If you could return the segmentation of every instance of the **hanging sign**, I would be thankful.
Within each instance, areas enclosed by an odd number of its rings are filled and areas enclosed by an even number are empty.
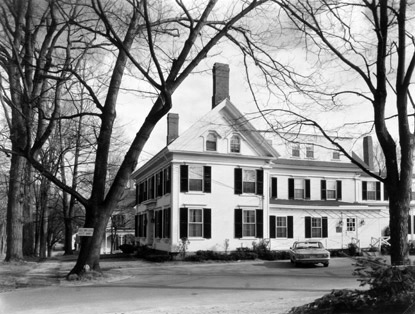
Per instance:
[[[80,236],[84,236],[91,237],[93,235],[94,229],[95,228],[79,228],[78,231],[78,235]]]

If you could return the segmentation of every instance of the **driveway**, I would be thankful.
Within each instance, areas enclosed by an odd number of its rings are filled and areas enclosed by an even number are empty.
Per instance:
[[[201,314],[228,313],[287,313],[291,307],[308,303],[335,289],[347,288],[352,289],[359,288],[356,278],[352,276],[353,269],[352,260],[345,258],[334,258],[328,268],[317,266],[295,267],[288,261],[254,261],[248,262],[196,264],[180,263],[152,264],[140,262],[135,263],[131,262],[118,269],[112,268],[111,272],[117,275],[117,281],[92,283],[83,285],[62,281],[60,285],[47,287],[20,289],[0,294],[0,313],[63,313],[83,313],[166,314],[197,313]],[[106,267],[103,261],[102,268]]]

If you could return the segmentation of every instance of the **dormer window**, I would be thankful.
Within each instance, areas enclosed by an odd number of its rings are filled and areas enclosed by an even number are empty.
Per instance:
[[[217,138],[216,134],[212,133],[209,133],[206,139],[206,150],[209,151],[216,151],[217,149]]]
[[[298,144],[293,144],[292,147],[292,157],[300,157],[300,145]]]
[[[232,137],[230,143],[230,151],[233,153],[240,153],[240,148],[241,142],[239,136],[235,135],[233,136]]]
[[[307,145],[306,148],[306,158],[314,158],[314,146],[312,145]]]

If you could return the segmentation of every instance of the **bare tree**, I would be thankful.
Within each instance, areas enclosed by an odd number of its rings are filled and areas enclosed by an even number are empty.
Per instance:
[[[414,104],[411,97],[410,90],[415,64],[415,39],[411,22],[414,14],[413,9],[404,1],[391,1],[331,2],[315,0],[297,1],[287,1],[273,0],[277,7],[273,12],[278,12],[275,19],[284,37],[289,33],[291,41],[300,45],[287,47],[296,50],[298,57],[304,49],[306,57],[300,61],[293,61],[289,64],[282,57],[279,61],[270,47],[252,45],[249,41],[238,43],[246,55],[254,56],[257,67],[264,73],[267,80],[267,87],[273,93],[280,96],[284,104],[278,108],[271,106],[261,111],[271,128],[280,134],[287,132],[297,132],[306,127],[310,127],[325,136],[329,145],[340,151],[365,172],[385,184],[389,197],[390,228],[391,234],[391,263],[397,265],[404,264],[407,253],[407,231],[413,168],[414,131],[409,119],[413,116]],[[348,135],[360,132],[360,136],[370,132],[374,129],[385,159],[385,173],[379,174],[357,160],[341,144],[337,135],[349,131]],[[365,120],[359,116],[336,127],[319,117],[328,117],[323,113],[347,108],[351,104],[360,104],[362,113],[366,108],[372,109],[372,117]],[[278,32],[274,29],[274,33],[268,33],[269,39]],[[270,116],[278,114],[278,120]]]
[[[172,106],[172,96],[175,91],[226,34],[234,30],[242,19],[267,0],[236,1],[229,4],[229,10],[220,9],[214,10],[218,0],[194,2],[188,8],[182,0],[172,1],[126,1],[120,2],[93,0],[83,2],[82,10],[60,6],[60,11],[49,10],[66,16],[59,25],[65,25],[67,38],[61,58],[54,58],[57,74],[46,71],[45,76],[54,80],[54,111],[48,116],[39,118],[43,128],[37,130],[37,135],[33,142],[28,139],[17,147],[12,147],[12,152],[22,155],[41,173],[60,188],[71,195],[86,208],[85,227],[94,228],[93,237],[82,237],[81,248],[77,262],[70,274],[82,275],[86,268],[100,270],[99,261],[101,242],[112,211],[116,208],[144,146],[159,120],[168,113]],[[100,126],[97,135],[96,150],[91,191],[88,196],[66,184],[42,165],[35,153],[39,148],[47,144],[47,140],[57,120],[63,118],[60,114],[61,89],[69,74],[86,88],[96,107],[95,112],[90,112],[100,120]],[[111,185],[107,186],[109,158],[119,92],[123,85],[123,78],[127,66],[134,75],[140,77],[141,92],[155,96],[153,104],[124,157]],[[83,53],[93,51],[103,57],[111,74],[109,84],[105,88],[106,95],[103,100],[97,93],[97,86],[102,86],[99,80],[91,81],[85,80],[76,67],[67,65],[77,61],[69,52],[75,50],[73,45],[80,42],[79,38],[90,38],[89,43],[82,39]],[[30,10],[20,3],[20,7],[11,2],[2,12],[12,8],[22,12],[20,28],[24,29],[24,16],[30,16]],[[24,41],[19,40],[17,47],[15,41],[7,41],[15,50],[20,50]],[[12,95],[13,73],[7,72]],[[17,57],[6,56],[19,66]],[[14,76],[22,78],[21,73],[16,70]],[[12,98],[10,105],[21,102]],[[10,26],[4,27],[6,32],[15,28]],[[25,129],[23,124],[16,127],[20,131]],[[52,1],[48,4],[58,6],[59,2]],[[97,48],[104,48],[104,53]],[[93,44],[99,42],[99,47]],[[76,28],[77,32],[70,32]]]

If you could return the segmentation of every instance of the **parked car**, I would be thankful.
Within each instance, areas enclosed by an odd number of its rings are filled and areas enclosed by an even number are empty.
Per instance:
[[[327,267],[329,266],[330,256],[330,252],[326,250],[321,242],[315,241],[296,241],[290,249],[290,260],[296,267],[300,264],[316,264],[320,263]]]

